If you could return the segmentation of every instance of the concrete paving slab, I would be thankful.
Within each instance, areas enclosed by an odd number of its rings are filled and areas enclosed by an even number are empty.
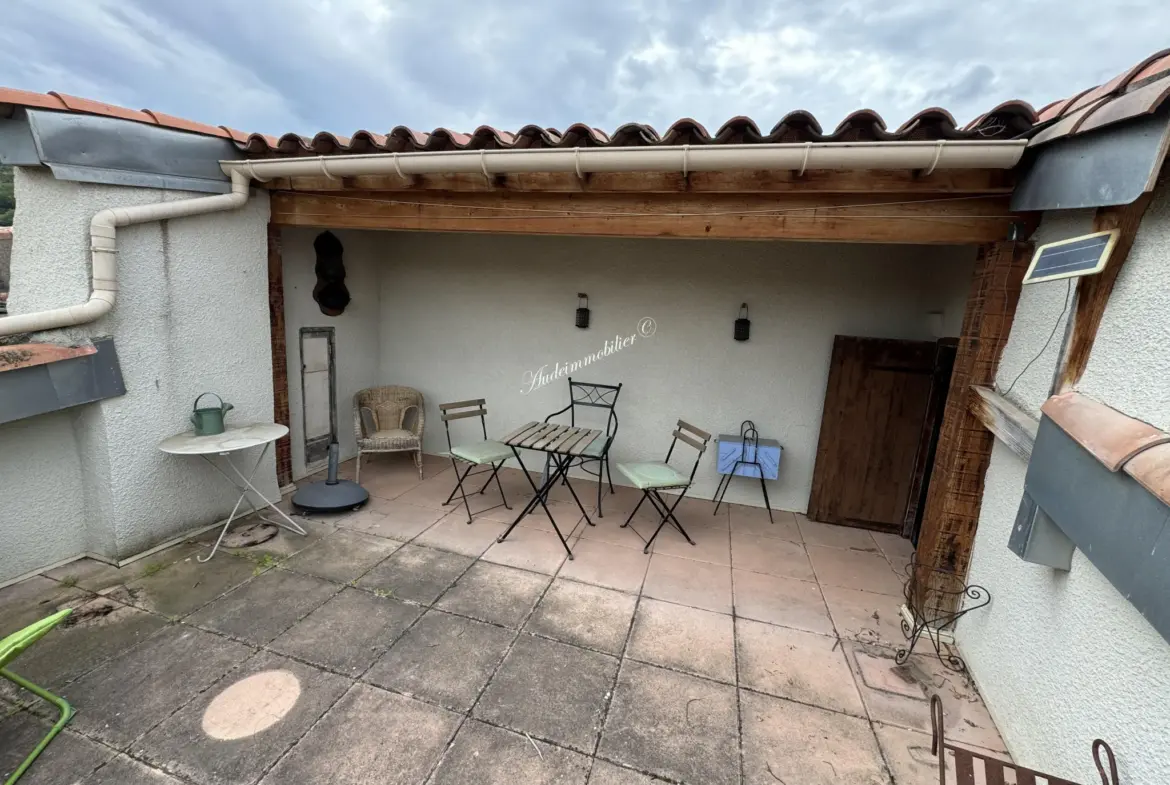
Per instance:
[[[839,636],[867,643],[885,644],[891,646],[903,646],[906,640],[901,628],[902,617],[899,609],[905,601],[904,597],[881,594],[833,586],[822,586],[821,590]]]
[[[341,587],[322,579],[273,568],[235,590],[208,605],[188,618],[188,622],[258,645],[267,644],[338,592]]]
[[[736,688],[627,660],[623,663],[597,754],[631,767],[677,781],[700,783],[707,785],[732,785],[740,781]]]
[[[552,638],[567,643],[598,650],[619,656],[623,651],[636,604],[636,596],[613,590],[557,578],[548,590],[525,628],[529,632]]]
[[[819,583],[826,586],[836,586],[880,593],[893,596],[899,595],[902,591],[904,576],[900,576],[875,546],[868,551],[809,545],[807,551]]]
[[[233,671],[133,745],[134,753],[153,765],[202,785],[244,785],[257,781],[351,687],[351,680],[263,651]]]
[[[343,527],[403,542],[410,540],[423,532],[447,514],[448,510],[438,509],[406,503],[402,501],[388,501],[384,500],[354,515],[343,519],[338,524]]]
[[[360,675],[375,661],[422,612],[420,607],[352,588],[346,588],[270,643],[269,648],[353,677]]]
[[[834,626],[824,600],[821,589],[816,583],[740,570],[732,570],[732,577],[736,615],[760,621],[828,635],[834,634]]]
[[[281,561],[314,544],[334,531],[336,526],[333,521],[322,519],[310,519],[294,512],[290,514],[306,532],[306,536],[280,527],[275,536],[258,544],[245,547],[231,547],[226,544],[221,546],[219,551],[239,556],[255,561]],[[250,524],[265,522],[252,514],[233,523],[229,534]],[[220,533],[220,528],[215,528],[198,536],[197,541],[210,545],[214,544]]]
[[[760,692],[862,717],[866,716],[858,691],[838,639],[737,618],[736,623],[737,650],[740,684]]]
[[[635,537],[631,533],[625,547],[595,539],[582,539],[570,544],[574,551],[574,560],[563,562],[558,576],[622,591],[636,593],[641,589],[651,556],[643,553]]]
[[[44,576],[35,576],[19,583],[0,589],[0,638],[53,614],[64,607],[75,607],[93,598],[93,593],[78,587],[65,586]]]
[[[589,781],[589,785],[653,785],[664,781],[596,758]]]
[[[736,680],[733,619],[729,616],[643,597],[635,616],[627,656],[642,661],[734,684]]]
[[[731,570],[725,566],[690,560],[656,553],[652,555],[642,592],[645,596],[717,612],[731,614],[732,607]]]
[[[549,576],[487,562],[478,561],[435,603],[435,607],[451,612],[516,629],[524,622],[551,580]]]
[[[803,544],[772,537],[763,537],[733,532],[731,538],[733,566],[737,569],[809,581],[816,580]]]
[[[138,578],[111,592],[109,597],[172,618],[184,617],[251,578],[259,565],[223,552],[207,563],[199,563],[193,555],[164,569],[146,574],[140,569]]]
[[[564,547],[555,533],[524,526],[516,526],[504,542],[491,545],[483,555],[484,560],[528,570],[555,575],[567,556]],[[562,534],[568,538],[571,527],[566,520],[566,525],[561,527]]]
[[[112,759],[88,777],[80,781],[79,785],[184,785],[181,781],[124,755],[119,755]]]
[[[459,715],[363,684],[354,686],[264,779],[260,785],[287,785],[291,783],[344,782],[348,785],[418,785],[443,753],[459,722]]]
[[[789,511],[773,509],[771,519],[769,519],[768,512],[765,508],[733,504],[728,506],[731,533],[770,537],[797,542],[802,541],[795,514]]]
[[[512,785],[517,782],[526,785],[585,785],[590,762],[588,757],[542,741],[531,740],[522,735],[469,719],[461,728],[430,783],[434,785]]]
[[[616,658],[556,642],[521,634],[474,709],[474,716],[589,754],[593,752],[618,663]]]
[[[433,610],[428,612],[393,645],[370,669],[363,678],[371,683],[421,698],[461,712],[468,711],[503,657],[515,633],[500,627]]]
[[[775,785],[776,781],[818,785],[888,785],[889,777],[870,724],[863,719],[777,698],[740,691],[741,704],[745,785]]]
[[[400,547],[397,541],[344,529],[339,529],[317,543],[301,551],[289,559],[283,566],[290,570],[323,578],[341,583],[347,583],[356,579],[372,568]]]
[[[931,734],[875,723],[873,728],[896,785],[936,785],[939,779],[938,772],[938,759],[931,753],[932,739]],[[1006,760],[1006,754],[986,753]]]
[[[66,730],[58,735],[21,778],[20,785],[60,785],[82,779],[114,755],[114,751]],[[6,781],[51,728],[50,723],[25,711],[9,716],[0,715],[0,781]]]
[[[425,531],[412,541],[415,545],[422,545],[474,557],[480,556],[507,529],[507,524],[484,518],[477,518],[472,524],[468,524],[465,517],[457,513],[450,513],[437,523]]]
[[[385,592],[396,598],[427,605],[432,604],[472,563],[474,559],[453,553],[407,544],[400,548],[358,580],[358,587]]]
[[[45,576],[61,582],[65,585],[74,585],[91,591],[98,592],[111,587],[121,585],[141,577],[143,573],[152,573],[193,556],[207,553],[204,544],[191,541],[180,543],[120,568],[95,559],[83,558],[45,573]]]
[[[254,651],[247,646],[186,625],[171,625],[150,638],[141,645],[101,666],[62,690],[60,694],[72,703],[78,712],[72,724],[80,731],[116,747],[124,747],[183,705],[194,694],[204,689],[250,656]]]

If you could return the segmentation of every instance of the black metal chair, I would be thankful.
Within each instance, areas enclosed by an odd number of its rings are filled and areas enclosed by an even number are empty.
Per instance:
[[[643,492],[643,496],[621,527],[627,528],[643,502],[648,499],[662,517],[652,536],[645,542],[644,553],[648,553],[652,544],[665,524],[669,521],[691,545],[695,545],[674,514],[674,510],[682,500],[693,481],[697,468],[711,436],[706,432],[678,419],[670,447],[663,462],[619,463],[618,468],[634,485]],[[676,444],[681,441],[698,450],[689,477],[682,474],[669,464]],[[679,490],[672,504],[668,504],[661,494],[663,490]]]
[[[501,506],[510,509],[497,473],[505,461],[513,455],[511,448],[501,442],[489,440],[487,436],[485,398],[440,404],[441,418],[444,424],[449,448],[448,453],[455,471],[457,484],[444,504],[450,504],[456,492],[460,492],[470,525],[473,520],[463,483],[470,475],[489,474],[487,469],[471,472],[475,466],[491,466],[490,475],[478,491],[481,495],[494,478],[500,491],[502,503],[478,510],[476,515]],[[452,445],[450,421],[471,417],[480,417],[483,440]],[[461,476],[457,462],[467,463],[467,467]]]
[[[622,384],[612,385],[576,382],[569,377],[570,402],[566,407],[547,416],[543,422],[548,422],[553,418],[568,412],[570,416],[570,425],[577,426],[577,407],[599,408],[608,410],[604,437],[596,439],[582,456],[573,460],[569,468],[577,465],[586,473],[598,477],[597,517],[603,517],[602,506],[603,483],[608,480],[610,494],[614,492],[609,461],[609,451],[618,431],[619,424],[615,409]],[[545,474],[551,469],[551,458],[546,458]],[[596,463],[596,472],[589,467]]]

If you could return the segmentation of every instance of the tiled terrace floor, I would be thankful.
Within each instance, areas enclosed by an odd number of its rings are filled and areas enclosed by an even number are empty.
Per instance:
[[[360,513],[311,518],[308,538],[282,533],[273,540],[199,564],[215,532],[118,570],[90,561],[75,563],[0,591],[0,632],[11,631],[65,604],[76,608],[72,625],[54,632],[14,664],[14,670],[64,695],[79,709],[76,718],[21,783],[145,784],[484,783],[631,785],[665,781],[708,784],[937,783],[929,750],[928,691],[943,695],[950,738],[1001,752],[998,734],[974,690],[925,655],[895,668],[901,568],[910,550],[897,538],[811,523],[798,514],[779,512],[773,525],[762,510],[734,505],[715,516],[708,501],[685,501],[679,514],[697,546],[666,529],[649,557],[635,534],[617,527],[638,497],[627,488],[608,498],[596,528],[578,525],[572,538],[576,559],[569,561],[543,515],[533,515],[502,545],[494,541],[514,512],[497,508],[468,525],[462,511],[441,507],[454,482],[449,466],[429,458],[424,482],[406,461],[383,458],[362,471],[373,499]],[[0,691],[0,777],[11,770],[46,728],[41,710],[21,710],[7,686]],[[515,508],[530,489],[518,471],[503,480]],[[577,520],[563,497],[553,507],[559,522]],[[474,499],[473,509],[498,502],[490,493]],[[647,534],[649,517],[634,525]]]

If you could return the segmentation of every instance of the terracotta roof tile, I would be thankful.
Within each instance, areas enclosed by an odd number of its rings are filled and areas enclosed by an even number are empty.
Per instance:
[[[115,105],[55,92],[50,92],[49,95],[57,97],[70,112],[101,115],[140,122],[151,124],[159,124],[152,116],[139,110],[133,110]]]
[[[10,88],[0,87],[0,103],[56,110],[69,110],[64,102],[54,94],[41,94]]]
[[[183,130],[206,135],[231,138],[230,134],[223,128],[192,121],[147,109],[141,111],[150,116],[158,125],[178,130]]]
[[[1170,435],[1149,424],[1131,417],[1079,393],[1069,392],[1050,397],[1041,407],[1042,412],[1085,449],[1093,455],[1111,472],[1116,472],[1132,458],[1144,450],[1159,444],[1170,443]]]

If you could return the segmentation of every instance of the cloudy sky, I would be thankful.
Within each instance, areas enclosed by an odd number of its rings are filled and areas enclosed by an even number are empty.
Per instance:
[[[3,0],[0,29],[0,85],[44,92],[53,90],[264,133],[372,130],[385,132],[396,125],[469,131],[482,123],[510,129],[529,123],[561,128],[577,120],[610,130],[627,121],[649,122],[662,130],[678,117],[691,116],[713,132],[730,116],[749,114],[766,131],[790,109],[810,109],[829,130],[855,108],[875,108],[893,128],[923,107],[939,104],[964,122],[1007,98],[1023,98],[1038,106],[1101,82],[1170,43],[1170,3],[1083,0],[570,0]]]

